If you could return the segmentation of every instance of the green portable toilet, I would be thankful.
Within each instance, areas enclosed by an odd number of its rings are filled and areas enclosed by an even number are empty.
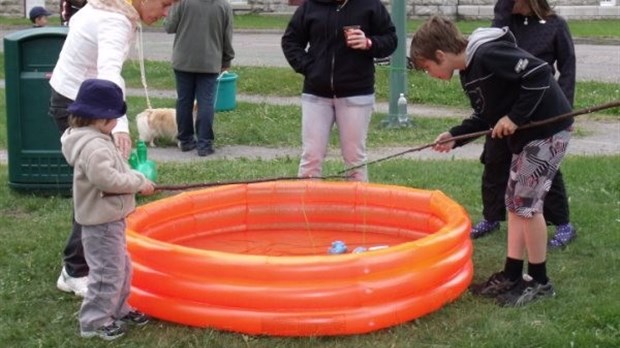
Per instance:
[[[60,135],[55,123],[48,115],[48,109],[51,90],[49,81],[69,29],[65,27],[43,27],[23,30],[11,33],[4,37],[5,70],[5,84],[7,127],[9,179],[9,186],[16,190],[50,194],[70,194],[72,182],[72,169],[66,162],[60,150]]]

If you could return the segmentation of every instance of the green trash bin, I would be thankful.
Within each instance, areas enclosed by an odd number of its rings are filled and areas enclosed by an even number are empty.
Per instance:
[[[72,182],[72,169],[66,162],[60,150],[60,136],[54,121],[47,115],[51,90],[49,83],[53,69],[57,61],[68,31],[67,27],[44,27],[22,30],[4,36],[5,71],[5,89],[6,101],[9,186],[15,190],[49,194],[70,194]]]

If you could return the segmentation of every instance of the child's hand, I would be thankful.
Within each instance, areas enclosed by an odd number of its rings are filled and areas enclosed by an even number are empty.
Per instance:
[[[449,141],[444,143],[438,144],[437,143],[453,137],[452,136],[451,133],[447,132],[443,132],[445,133],[441,133],[435,140],[435,143],[432,148],[436,151],[441,152],[448,152],[454,147],[455,143],[455,141]]]
[[[149,180],[147,180],[147,181],[143,186],[140,191],[140,194],[145,195],[149,195],[153,194],[155,190],[155,186],[153,182]]]
[[[509,119],[508,116],[504,116],[499,120],[493,128],[491,133],[492,138],[501,138],[512,135],[516,130],[518,128],[516,124]]]

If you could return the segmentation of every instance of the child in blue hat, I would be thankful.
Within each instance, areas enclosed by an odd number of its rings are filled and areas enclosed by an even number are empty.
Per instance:
[[[154,191],[154,184],[138,172],[131,169],[114,144],[111,133],[119,118],[127,112],[121,88],[111,81],[90,78],[81,84],[75,102],[68,106],[70,127],[61,136],[62,152],[67,161],[73,168],[73,196],[76,221],[82,225],[82,241],[85,257],[90,270],[88,276],[88,287],[79,314],[80,333],[82,337],[88,338],[97,336],[105,340],[112,340],[122,336],[126,331],[127,324],[145,325],[148,321],[148,316],[128,306],[132,269],[131,261],[126,247],[125,228],[125,217],[136,208],[135,194],[151,195]]]
[[[48,18],[52,14],[43,7],[39,6],[34,6],[36,7],[32,7],[29,13],[29,18],[33,24],[34,27],[43,27],[47,25],[48,23]]]

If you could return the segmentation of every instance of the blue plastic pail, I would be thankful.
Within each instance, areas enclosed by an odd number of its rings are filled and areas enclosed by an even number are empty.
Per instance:
[[[217,94],[215,106],[215,111],[226,111],[233,110],[236,106],[236,83],[238,76],[237,74],[229,72],[225,72],[219,76],[217,80]]]

